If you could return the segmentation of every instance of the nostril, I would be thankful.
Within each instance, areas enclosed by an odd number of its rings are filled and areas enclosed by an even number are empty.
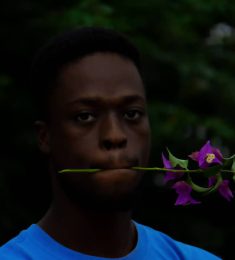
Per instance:
[[[115,141],[107,140],[103,140],[103,146],[106,150],[117,149],[117,148],[120,149],[125,147],[127,143],[127,140],[125,139],[123,140]]]
[[[128,141],[124,140],[122,141],[118,144],[118,148],[122,148],[126,146],[127,142]]]
[[[103,147],[104,145],[105,149],[110,150],[112,147],[112,143],[108,140],[104,140],[103,143]]]

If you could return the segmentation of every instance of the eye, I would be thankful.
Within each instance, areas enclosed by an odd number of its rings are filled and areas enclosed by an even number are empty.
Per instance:
[[[96,118],[95,114],[87,111],[83,111],[83,112],[78,113],[75,118],[76,120],[77,121],[83,123],[88,123],[92,122],[96,120]]]
[[[124,113],[124,118],[131,121],[136,121],[141,118],[141,117],[143,114],[143,112],[139,110],[135,109],[131,109]]]

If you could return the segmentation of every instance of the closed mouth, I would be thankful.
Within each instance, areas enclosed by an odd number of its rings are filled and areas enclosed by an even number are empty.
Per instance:
[[[110,163],[104,163],[100,164],[92,165],[92,168],[94,168],[102,170],[115,170],[130,169],[131,171],[132,167],[138,166],[137,162],[135,161],[134,163],[134,161],[127,164],[119,163],[114,163],[108,162]]]
[[[136,173],[136,171],[130,168],[108,168],[104,169],[99,169],[101,170],[97,172],[97,174],[101,173],[102,174],[119,174],[117,175],[122,174],[131,174]]]
[[[113,172],[117,170],[117,171],[124,170],[135,171],[131,168],[134,167],[135,167],[139,165],[139,163],[137,159],[129,158],[124,159],[126,160],[113,160],[101,161],[96,164],[97,163],[92,164],[91,167],[92,168],[96,169],[100,169],[100,171],[111,171]]]

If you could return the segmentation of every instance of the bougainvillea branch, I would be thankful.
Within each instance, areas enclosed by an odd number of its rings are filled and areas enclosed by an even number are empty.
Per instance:
[[[203,195],[207,195],[217,191],[224,198],[229,201],[233,198],[233,193],[230,188],[230,179],[235,182],[235,155],[228,158],[224,157],[219,149],[212,146],[208,140],[205,145],[203,145],[199,151],[196,151],[189,155],[189,158],[197,163],[199,168],[195,169],[189,169],[189,160],[183,160],[176,157],[167,149],[168,153],[168,159],[162,154],[163,167],[142,167],[140,166],[132,167],[133,170],[140,171],[151,171],[155,173],[160,172],[164,173],[164,183],[169,185],[175,190],[178,196],[174,205],[182,205],[197,204],[202,203],[198,200],[193,198],[192,192]],[[65,169],[58,172],[60,173],[93,173],[101,171],[103,169]],[[196,177],[202,177],[207,179],[207,185],[205,188],[205,183],[202,187],[193,180]]]

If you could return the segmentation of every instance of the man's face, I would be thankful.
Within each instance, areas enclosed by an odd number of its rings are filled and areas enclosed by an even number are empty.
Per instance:
[[[113,53],[96,53],[68,65],[63,69],[58,79],[59,84],[52,94],[50,110],[50,122],[46,127],[47,135],[47,150],[57,183],[72,200],[86,204],[104,205],[127,202],[136,191],[142,177],[142,173],[129,169],[133,166],[145,166],[148,160],[150,143],[150,132],[146,106],[145,92],[141,78],[134,64],[129,60]],[[57,172],[66,168],[97,168],[103,170],[96,173],[67,173],[61,174]]]

